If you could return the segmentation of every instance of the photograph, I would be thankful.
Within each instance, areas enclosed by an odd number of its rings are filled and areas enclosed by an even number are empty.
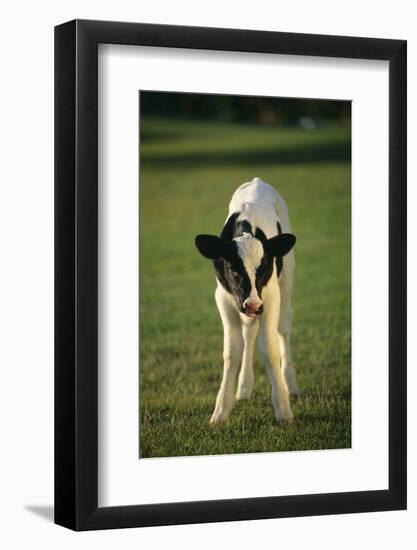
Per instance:
[[[243,453],[324,450],[351,448],[351,101],[321,99],[262,97],[146,91],[139,91],[139,265],[140,356],[139,373],[139,458],[215,455]]]

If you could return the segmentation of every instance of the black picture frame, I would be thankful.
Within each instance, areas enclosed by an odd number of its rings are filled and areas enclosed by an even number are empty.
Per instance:
[[[55,523],[76,530],[85,530],[270,518],[406,509],[406,41],[212,28],[204,28],[98,21],[74,20],[55,27]],[[328,494],[318,494],[110,507],[98,507],[98,313],[98,45],[103,43],[181,48],[380,60],[389,61],[389,408],[389,489]]]

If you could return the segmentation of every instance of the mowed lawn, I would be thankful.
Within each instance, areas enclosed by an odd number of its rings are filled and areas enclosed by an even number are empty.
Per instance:
[[[140,457],[154,457],[345,448],[351,446],[351,311],[350,292],[351,270],[350,257],[351,239],[350,131],[348,127],[324,127],[308,131],[295,128],[288,129],[152,119],[144,118],[141,128],[140,174]],[[212,264],[200,256],[194,246],[194,237],[199,233],[219,234],[226,217],[228,204],[235,188],[257,176],[275,186],[287,201],[294,232],[297,237],[293,309],[292,350],[302,396],[291,401],[295,420],[289,427],[275,424],[268,374],[257,352],[255,356],[255,386],[252,400],[237,403],[227,424],[212,428],[209,423],[222,375],[222,327],[214,300],[215,281]]]

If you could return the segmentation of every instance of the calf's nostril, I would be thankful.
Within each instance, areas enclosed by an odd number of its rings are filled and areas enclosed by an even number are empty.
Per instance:
[[[257,312],[261,307],[261,305],[260,304],[252,303],[247,303],[246,305],[246,309],[252,312]]]

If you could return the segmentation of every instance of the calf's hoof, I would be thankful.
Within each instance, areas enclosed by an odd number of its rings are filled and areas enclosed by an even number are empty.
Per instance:
[[[242,388],[238,388],[236,395],[236,399],[239,400],[249,400],[251,397],[252,393],[252,389],[251,389],[243,387]]]
[[[286,372],[285,375],[285,383],[289,394],[293,396],[297,397],[300,395],[300,391],[297,382],[295,371],[295,369]]]
[[[276,421],[279,425],[283,425],[284,426],[293,423],[294,419],[293,415],[291,411],[289,411],[284,414],[276,414]]]
[[[290,392],[290,395],[295,398],[297,399],[298,398],[302,396],[302,392],[301,392],[298,387],[296,390]]]
[[[229,417],[230,413],[226,413],[222,411],[221,412],[217,412],[215,411],[212,415],[209,423],[210,423],[211,426],[219,425],[225,422],[226,422]]]
[[[286,418],[284,419],[276,419],[277,424],[281,426],[287,426],[293,423],[294,421],[294,419],[292,418]]]

